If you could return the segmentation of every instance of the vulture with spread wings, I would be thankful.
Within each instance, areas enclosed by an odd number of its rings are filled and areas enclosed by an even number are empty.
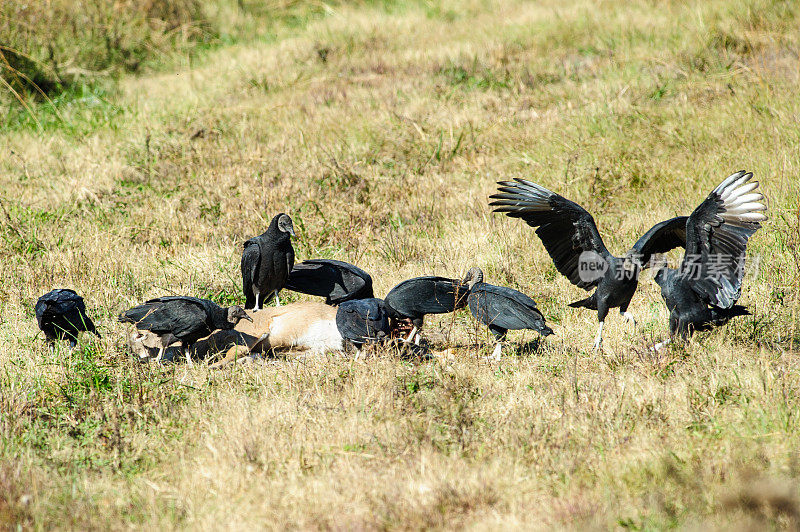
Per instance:
[[[696,330],[704,330],[727,323],[732,317],[749,314],[745,307],[736,304],[741,294],[746,248],[749,239],[767,218],[763,213],[767,208],[762,194],[756,191],[759,182],[751,180],[753,173],[739,171],[726,179],[710,193],[688,218],[686,225],[686,251],[679,269],[663,267],[658,270],[654,278],[661,288],[661,292],[670,313],[669,324],[671,337],[679,335],[686,340]],[[656,349],[668,342],[656,345]]]
[[[596,289],[588,298],[571,303],[571,307],[584,307],[597,311],[599,327],[594,344],[595,351],[601,348],[604,322],[610,309],[619,308],[621,316],[635,324],[633,317],[627,310],[638,285],[639,272],[648,266],[653,254],[666,252],[676,247],[685,246],[687,216],[679,216],[655,225],[622,257],[613,256],[605,246],[591,214],[577,204],[531,181],[518,178],[513,181],[499,182],[499,193],[490,196],[495,211],[505,213],[508,217],[520,218],[534,228],[559,272],[569,279],[571,283],[586,290]]]

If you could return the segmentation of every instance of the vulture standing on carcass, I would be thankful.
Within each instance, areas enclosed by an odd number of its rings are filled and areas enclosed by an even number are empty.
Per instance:
[[[191,365],[191,357],[188,348],[198,340],[207,336],[217,330],[230,330],[242,319],[253,321],[240,306],[224,308],[209,300],[186,296],[167,296],[149,300],[145,304],[134,307],[120,314],[119,321],[134,324],[137,329],[150,331],[160,336],[162,345],[157,360],[161,360],[165,349],[178,340],[187,362]]]
[[[84,331],[92,333],[100,337],[91,319],[87,316],[85,304],[83,298],[71,289],[55,289],[40,297],[34,307],[39,328],[43,331],[48,342],[52,343],[56,340],[66,339],[69,343],[71,349],[77,345],[77,339],[79,332]]]
[[[467,305],[468,285],[469,277],[459,280],[435,276],[423,276],[403,281],[390,290],[384,300],[389,317],[398,320],[409,319],[414,327],[405,342],[410,342],[416,338],[418,343],[418,336],[424,320],[425,315],[449,313],[462,308]]]
[[[670,339],[677,335],[686,340],[694,331],[703,330],[727,323],[732,317],[750,314],[745,307],[735,304],[740,297],[748,239],[761,227],[760,223],[768,218],[761,212],[767,210],[763,195],[757,191],[758,181],[751,182],[752,173],[739,171],[721,182],[692,213],[686,223],[686,248],[683,260],[678,269],[661,267],[654,276],[670,313],[669,321]],[[656,345],[656,350],[670,341]]]
[[[666,252],[676,247],[685,246],[687,216],[680,216],[657,224],[638,240],[624,257],[616,257],[607,250],[591,215],[579,205],[531,181],[517,178],[513,181],[499,182],[499,193],[490,196],[496,212],[502,212],[511,217],[520,218],[534,228],[559,272],[568,278],[571,283],[586,290],[596,289],[590,297],[571,303],[570,307],[584,307],[597,311],[599,327],[594,344],[595,351],[601,348],[604,321],[610,309],[618,307],[621,315],[635,325],[635,320],[627,310],[638,284],[638,279],[641,269],[648,267],[653,254]]]
[[[310,259],[294,265],[285,284],[286,289],[310,295],[325,297],[325,303],[329,305],[338,305],[349,300],[365,299],[374,297],[372,279],[368,273],[354,265],[342,261],[327,259]]]
[[[285,285],[294,264],[294,252],[291,241],[294,231],[292,220],[287,214],[281,213],[273,218],[268,228],[264,233],[245,242],[241,263],[241,269],[243,281],[243,291],[246,299],[245,308],[257,311],[274,296],[279,306],[278,293]]]
[[[468,305],[473,316],[478,320],[487,325],[497,342],[491,358],[497,360],[501,357],[502,344],[508,330],[517,330],[528,329],[536,331],[542,336],[552,335],[553,331],[546,325],[544,316],[538,309],[534,300],[521,292],[510,288],[483,283],[483,272],[478,268],[472,268],[468,274],[469,280],[469,288]]]

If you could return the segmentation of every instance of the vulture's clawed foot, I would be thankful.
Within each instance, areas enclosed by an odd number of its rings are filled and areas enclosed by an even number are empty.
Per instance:
[[[620,313],[625,320],[633,325],[633,326],[635,330],[637,326],[637,322],[632,314],[626,311],[621,311]]]

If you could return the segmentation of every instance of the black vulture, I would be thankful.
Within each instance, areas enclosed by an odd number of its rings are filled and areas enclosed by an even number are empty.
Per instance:
[[[466,306],[467,302],[468,288],[467,284],[469,277],[459,280],[435,276],[423,276],[403,281],[390,290],[384,300],[389,317],[398,320],[406,319],[411,320],[413,328],[405,342],[410,342],[418,336],[426,314],[440,314],[453,312]]]
[[[278,292],[284,287],[294,263],[294,252],[291,242],[291,236],[295,235],[291,218],[287,214],[281,213],[273,218],[267,230],[259,236],[251,238],[244,243],[244,249],[241,262],[241,267],[243,282],[243,291],[246,298],[245,308],[257,311],[274,296],[279,306]]]
[[[160,336],[162,344],[157,360],[161,359],[166,348],[174,342],[179,341],[187,362],[192,363],[188,348],[198,340],[219,329],[230,330],[242,319],[253,321],[240,306],[224,308],[209,300],[186,296],[167,296],[149,300],[145,304],[134,307],[120,314],[119,321],[135,324],[137,329],[150,331]]]
[[[71,289],[55,289],[40,297],[35,306],[36,317],[39,327],[44,333],[47,340],[51,343],[56,340],[67,339],[71,349],[77,345],[77,337],[80,331],[93,332],[99,339],[100,335],[96,330],[95,326],[86,313],[86,308],[83,298]]]
[[[389,338],[391,332],[388,313],[383,300],[376,298],[368,298],[346,301],[339,305],[336,314],[336,324],[342,338],[350,342],[359,349],[366,343],[373,344]]]
[[[571,283],[586,290],[597,289],[590,297],[571,303],[570,307],[584,307],[597,311],[599,326],[594,345],[595,352],[601,347],[604,321],[610,309],[618,307],[621,315],[636,326],[634,318],[627,310],[638,284],[640,269],[648,267],[653,254],[666,252],[676,247],[685,246],[687,216],[681,216],[662,222],[652,228],[622,257],[613,256],[606,248],[591,215],[579,205],[539,185],[524,179],[517,178],[513,181],[499,182],[499,193],[490,196],[496,212],[502,212],[511,217],[520,218],[533,227],[544,245],[559,272],[568,278]]]
[[[745,307],[736,304],[741,294],[747,243],[750,238],[767,218],[762,212],[766,210],[761,193],[757,192],[758,181],[749,182],[753,174],[740,170],[726,179],[710,193],[707,197],[690,215],[686,224],[686,248],[684,257],[678,269],[663,267],[656,272],[654,278],[661,288],[662,295],[670,312],[669,325],[671,339],[677,335],[686,340],[694,331],[703,330],[727,323],[732,317],[750,314]],[[657,349],[669,341],[657,345]]]
[[[470,273],[468,304],[472,315],[478,320],[487,325],[497,342],[491,358],[499,361],[501,354],[502,344],[508,330],[515,330],[528,329],[537,331],[541,336],[553,335],[553,331],[546,325],[544,317],[537,307],[535,301],[523,293],[510,288],[483,283],[483,272],[477,268],[473,268]]]
[[[325,297],[325,303],[329,305],[338,305],[349,300],[365,299],[374,297],[372,279],[368,273],[354,265],[342,261],[327,259],[310,259],[294,265],[285,284],[286,289],[311,295]]]

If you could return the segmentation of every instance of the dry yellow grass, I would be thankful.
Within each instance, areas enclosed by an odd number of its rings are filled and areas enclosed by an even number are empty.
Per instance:
[[[505,0],[333,6],[303,25],[281,27],[274,39],[244,42],[212,51],[191,67],[122,80],[119,94],[62,107],[66,124],[39,131],[14,126],[2,132],[0,236],[0,526],[50,528],[333,528],[337,529],[798,527],[800,241],[798,8],[792,1],[647,2]],[[438,346],[456,345],[450,356],[417,365],[386,354],[358,361],[342,356],[213,371],[200,367],[142,367],[123,354],[125,329],[113,319],[119,311],[152,296],[180,293],[240,302],[238,264],[242,240],[257,234],[279,210],[292,214],[297,229],[296,256],[347,259],[372,272],[378,296],[406,277],[428,273],[455,276],[480,265],[490,282],[516,287],[535,298],[557,334],[535,348],[514,349],[499,365],[482,361],[490,336],[464,313],[430,320],[428,335]],[[755,315],[654,356],[645,347],[666,334],[666,311],[654,282],[644,281],[630,308],[642,326],[634,333],[615,313],[609,320],[603,356],[591,354],[595,315],[565,306],[584,295],[558,274],[530,227],[491,213],[486,203],[497,179],[526,176],[584,205],[594,216],[609,249],[620,254],[655,222],[690,210],[724,177],[741,167],[754,172],[769,200],[770,220],[751,241],[750,256],[762,258],[741,299]],[[76,353],[47,352],[31,309],[38,296],[54,287],[72,287],[83,295],[105,338],[85,341]],[[534,333],[515,333],[510,338],[523,346]]]

